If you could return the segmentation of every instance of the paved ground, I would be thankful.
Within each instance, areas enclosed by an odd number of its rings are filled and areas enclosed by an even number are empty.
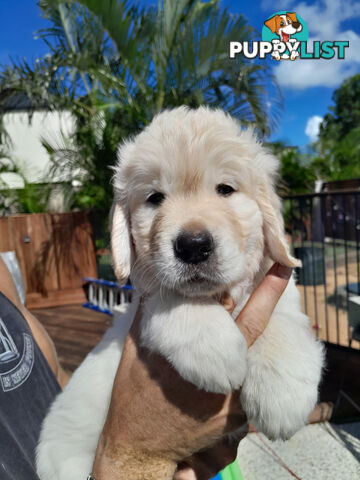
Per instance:
[[[287,442],[271,442],[262,435],[255,433],[249,434],[240,444],[238,452],[238,459],[244,480],[290,480],[294,479],[309,480],[358,480],[360,476],[360,423],[334,426],[328,423],[306,426]]]

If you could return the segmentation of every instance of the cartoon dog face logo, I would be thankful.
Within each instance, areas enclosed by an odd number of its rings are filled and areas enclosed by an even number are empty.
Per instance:
[[[295,12],[288,12],[285,14],[277,14],[272,17],[263,23],[270,29],[272,33],[276,33],[279,37],[281,42],[288,42],[293,34],[300,32],[302,29],[302,25],[298,20]]]
[[[264,24],[271,32],[279,37],[278,39],[272,39],[271,41],[276,48],[281,43],[287,45],[287,49],[291,49],[280,55],[278,49],[274,49],[271,55],[277,60],[286,59],[294,60],[299,57],[299,53],[296,48],[292,49],[292,45],[295,45],[297,42],[296,38],[292,38],[293,35],[302,31],[303,27],[300,21],[299,21],[295,12],[282,12],[276,14],[264,22]]]

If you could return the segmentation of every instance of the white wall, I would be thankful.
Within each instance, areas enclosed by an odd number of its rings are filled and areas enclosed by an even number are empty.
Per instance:
[[[42,136],[51,144],[62,144],[61,139],[61,132],[67,136],[74,130],[74,121],[69,112],[48,112],[40,111],[34,113],[30,124],[28,114],[24,112],[19,112],[9,113],[4,116],[4,125],[11,139],[12,144],[10,150],[11,156],[24,171],[27,181],[33,183],[47,182],[51,180],[45,176],[49,162],[49,158],[47,153],[41,142]],[[12,188],[22,188],[22,182],[18,176],[11,174],[4,174],[0,177]]]

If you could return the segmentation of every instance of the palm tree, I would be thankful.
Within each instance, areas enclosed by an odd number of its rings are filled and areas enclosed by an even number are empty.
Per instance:
[[[49,54],[31,64],[25,61],[12,62],[0,71],[0,113],[4,102],[15,101],[20,94],[25,94],[33,107],[57,110],[69,109],[77,120],[77,128],[70,142],[64,140],[64,145],[52,145],[44,139],[44,144],[53,158],[52,171],[69,171],[69,178],[73,179],[75,170],[83,186],[74,197],[77,206],[90,207],[96,205],[107,209],[109,200],[108,189],[111,171],[103,166],[115,164],[116,145],[122,138],[136,132],[149,122],[153,115],[161,110],[183,104],[194,107],[204,104],[223,108],[245,124],[251,124],[264,136],[277,122],[280,104],[272,102],[270,109],[268,92],[277,87],[266,63],[257,64],[244,58],[230,61],[228,52],[230,40],[251,41],[257,34],[241,15],[232,15],[225,9],[220,8],[218,0],[203,2],[199,0],[159,0],[157,8],[144,8],[119,0],[40,0],[39,5],[45,18],[51,23],[50,27],[36,33],[48,46]],[[271,98],[280,98],[278,93]]]

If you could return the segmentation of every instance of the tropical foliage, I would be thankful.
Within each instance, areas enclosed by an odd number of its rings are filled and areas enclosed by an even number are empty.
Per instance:
[[[360,73],[345,80],[339,88],[333,94],[333,98],[334,105],[328,108],[330,112],[326,114],[320,128],[319,140],[315,146],[316,151],[313,166],[318,176],[333,180],[340,180],[349,178],[360,177]]]
[[[47,138],[42,141],[51,158],[51,166],[44,179],[61,178],[68,208],[79,208],[109,210],[112,168],[116,160],[116,149],[119,142],[144,127],[156,113],[163,109],[185,104],[194,107],[204,104],[221,107],[236,117],[245,125],[254,125],[260,135],[267,135],[278,122],[281,104],[272,100],[282,96],[271,91],[277,88],[266,62],[258,64],[242,58],[233,61],[228,58],[229,40],[252,40],[256,33],[243,17],[233,15],[226,9],[221,8],[218,0],[167,0],[159,1],[157,8],[140,6],[121,0],[39,0],[39,7],[49,26],[36,34],[48,46],[48,53],[35,61],[19,60],[0,67],[0,143],[8,141],[1,120],[1,114],[26,99],[30,109],[43,109],[51,111],[70,111],[76,123],[73,133],[56,144]],[[311,191],[316,179],[329,180],[360,176],[360,75],[354,75],[333,93],[334,104],[324,118],[318,140],[307,154],[279,142],[271,147],[281,159],[281,193]],[[24,211],[44,209],[45,190],[33,187],[24,179],[24,200],[19,191],[16,198],[2,185],[2,198],[8,194],[7,204],[17,205]],[[0,169],[12,171],[18,167],[12,162],[3,162]]]
[[[315,173],[312,167],[312,157],[308,154],[302,153],[298,147],[288,146],[285,142],[277,141],[268,145],[272,151],[280,160],[280,164],[278,186],[278,193],[283,196],[291,193],[292,194],[301,193],[312,190],[316,179]]]
[[[312,144],[309,151],[305,153],[300,151],[297,147],[289,147],[282,142],[276,142],[269,146],[281,160],[280,193],[300,193],[314,190],[315,180],[329,181],[356,178],[360,178],[360,73],[345,80],[339,88],[333,94],[333,105],[329,107],[329,112],[325,115],[321,125],[318,140]]]
[[[51,190],[47,184],[33,184],[28,182],[26,174],[22,168],[14,161],[6,150],[3,147],[0,151],[0,156],[3,160],[0,164],[0,215],[10,214],[14,212],[31,213],[41,213],[46,211]],[[1,174],[11,175],[15,176],[21,184],[21,188],[11,188]]]
[[[278,120],[281,105],[273,102],[270,109],[268,99],[269,92],[277,87],[266,64],[256,64],[245,59],[229,60],[228,53],[230,40],[251,40],[256,34],[242,16],[236,16],[221,8],[218,0],[203,1],[197,0],[159,1],[157,8],[144,8],[119,0],[61,0],[40,0],[39,5],[43,15],[49,21],[49,27],[38,32],[38,36],[47,44],[50,53],[31,64],[25,60],[14,62],[2,69],[0,75],[0,108],[26,95],[33,108],[71,111],[77,123],[74,135],[56,146],[44,138],[44,144],[52,158],[51,175],[62,175],[65,180],[77,180],[81,186],[72,194],[72,207],[107,209],[111,200],[110,183],[112,173],[110,167],[116,162],[116,148],[119,141],[136,132],[149,122],[153,115],[165,108],[186,104],[193,108],[203,104],[221,107],[236,117],[244,124],[253,124],[261,135],[268,133]]]

